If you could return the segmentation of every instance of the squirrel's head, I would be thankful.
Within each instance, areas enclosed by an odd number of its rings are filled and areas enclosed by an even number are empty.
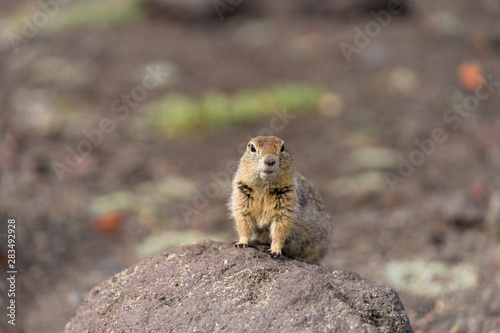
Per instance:
[[[242,159],[247,170],[255,170],[256,174],[262,180],[272,180],[284,172],[290,170],[291,166],[291,158],[289,154],[285,149],[284,141],[274,136],[260,136],[250,140]]]

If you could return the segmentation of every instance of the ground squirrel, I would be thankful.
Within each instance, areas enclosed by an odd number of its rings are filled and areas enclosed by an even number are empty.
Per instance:
[[[290,154],[286,151],[283,140],[273,136],[265,137],[260,136],[250,140],[240,162],[232,184],[232,194],[228,204],[231,214],[235,221],[237,231],[239,235],[239,242],[234,245],[238,247],[247,247],[250,240],[255,239],[263,243],[270,244],[270,254],[274,259],[282,255],[309,263],[319,264],[319,260],[325,255],[329,246],[331,230],[331,218],[324,210],[322,198],[309,181],[304,177],[295,171]]]

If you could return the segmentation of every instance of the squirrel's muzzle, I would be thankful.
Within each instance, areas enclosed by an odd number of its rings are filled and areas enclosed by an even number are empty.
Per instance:
[[[267,155],[264,160],[264,163],[269,167],[273,167],[276,163],[276,158],[272,155]]]
[[[275,156],[273,155],[266,155],[263,161],[262,172],[263,173],[266,175],[268,175],[274,173],[276,170],[277,172],[277,160]]]

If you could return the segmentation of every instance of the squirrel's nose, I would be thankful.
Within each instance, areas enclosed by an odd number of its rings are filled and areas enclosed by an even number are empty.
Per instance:
[[[264,160],[264,163],[270,167],[274,165],[276,162],[275,158],[271,155],[267,155]]]

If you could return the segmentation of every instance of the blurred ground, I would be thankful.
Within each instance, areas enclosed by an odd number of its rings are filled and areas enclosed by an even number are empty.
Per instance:
[[[500,71],[498,59],[500,51],[500,5],[496,0],[439,2],[427,0],[413,1],[405,15],[391,15],[388,25],[363,10],[363,3],[355,10],[316,7],[291,10],[287,4],[251,6],[245,2],[224,13],[222,22],[214,7],[207,12],[184,8],[172,14],[167,1],[150,2],[151,8],[133,5],[108,15],[102,8],[88,20],[63,19],[73,2],[54,11],[53,24],[41,25],[32,37],[23,20],[41,10],[37,2],[8,0],[0,3],[0,88],[1,256],[2,270],[6,270],[5,220],[13,217],[17,219],[18,310],[15,330],[1,319],[2,332],[60,332],[91,287],[142,258],[172,245],[208,237],[235,241],[235,232],[224,208],[228,190],[224,183],[239,157],[238,145],[267,128],[286,141],[300,171],[318,185],[335,223],[334,247],[324,266],[356,272],[373,281],[393,286],[400,294],[415,332],[500,332],[500,182],[498,176],[500,169]],[[318,87],[316,97],[302,113],[286,113],[289,105],[251,119],[227,120],[223,115],[212,128],[195,127],[178,134],[169,127],[185,120],[167,118],[168,127],[155,126],[148,107],[175,92],[179,116],[198,108],[211,115],[213,91],[217,91],[216,106],[235,96],[256,105],[269,96],[262,92],[280,82],[293,82]],[[12,48],[11,26],[18,25],[24,38]],[[158,85],[143,80],[154,71],[159,75]],[[0,284],[1,308],[7,303],[5,285]],[[68,151],[92,151],[82,157],[67,156]],[[89,135],[99,144],[85,147]],[[54,172],[54,161],[66,167]],[[160,107],[169,112],[169,102]]]

